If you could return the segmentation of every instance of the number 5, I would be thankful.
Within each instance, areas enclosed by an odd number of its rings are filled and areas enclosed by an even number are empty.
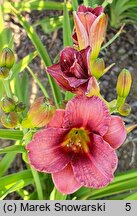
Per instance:
[[[126,211],[130,211],[131,209],[131,203],[126,203],[125,209]]]

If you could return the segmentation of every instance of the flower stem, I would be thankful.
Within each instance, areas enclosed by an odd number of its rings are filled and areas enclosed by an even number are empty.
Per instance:
[[[34,179],[34,181],[36,186],[38,197],[39,200],[43,200],[44,199],[43,196],[43,192],[41,184],[39,175],[37,171],[32,168],[31,169]]]
[[[102,5],[104,8],[109,4],[110,4],[114,1],[112,0],[105,0]]]
[[[4,88],[5,88],[5,91],[8,97],[12,98],[12,94],[10,86],[9,80],[2,80]]]
[[[125,24],[123,24],[117,33],[108,41],[105,45],[101,47],[101,51],[102,50],[106,48],[116,40],[122,32],[123,28],[124,28]]]
[[[27,68],[30,73],[39,86],[43,93],[46,98],[49,98],[48,94],[44,87],[40,81],[30,68],[27,66]]]

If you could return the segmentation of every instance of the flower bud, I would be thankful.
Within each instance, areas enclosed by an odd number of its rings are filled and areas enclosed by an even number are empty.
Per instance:
[[[0,56],[0,66],[3,67],[3,66],[9,68],[7,69],[11,69],[15,61],[15,56],[13,52],[10,48],[6,47],[1,51]]]
[[[118,77],[117,84],[116,88],[118,96],[122,98],[126,98],[128,96],[131,86],[132,80],[131,75],[129,71],[125,69],[123,69],[119,75]]]
[[[13,112],[9,112],[11,113],[4,113],[1,118],[1,122],[3,125],[4,126],[7,128],[15,128],[17,126],[18,122],[18,117],[17,113]]]
[[[41,97],[37,99],[32,105],[28,113],[26,118],[22,121],[22,125],[25,129],[26,128],[43,127],[44,126],[49,122],[53,115],[55,111],[55,107],[53,106],[48,102],[44,102],[44,98],[42,97]]]
[[[125,103],[123,105],[118,108],[118,112],[122,115],[124,116],[128,116],[130,114],[131,110],[131,106],[129,104]]]
[[[105,66],[104,60],[101,58],[99,60],[99,58],[95,60],[92,65],[91,72],[92,70],[92,74],[95,78],[96,76],[96,79],[98,79],[102,76],[104,72]]]
[[[15,112],[20,112],[25,111],[23,110],[27,107],[26,106],[23,102],[19,102],[16,106],[15,110],[17,111]]]
[[[12,98],[6,97],[7,98],[3,98],[0,105],[1,105],[1,109],[5,112],[7,113],[13,111],[14,111],[15,107],[15,102]]]
[[[8,68],[4,67],[0,67],[0,78],[3,79],[7,78],[9,76],[9,72],[10,72]]]

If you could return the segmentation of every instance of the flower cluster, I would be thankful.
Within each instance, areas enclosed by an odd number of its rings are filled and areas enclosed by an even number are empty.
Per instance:
[[[117,155],[115,151],[124,141],[127,134],[125,125],[121,117],[112,115],[111,116],[112,110],[116,111],[122,107],[129,92],[131,83],[131,77],[127,71],[122,72],[118,80],[117,87],[118,99],[111,103],[106,102],[101,95],[98,80],[106,71],[103,59],[99,59],[98,57],[105,34],[107,25],[107,17],[104,13],[103,8],[100,6],[94,9],[81,5],[74,14],[74,28],[72,36],[74,43],[74,47],[65,47],[60,53],[60,58],[59,62],[47,68],[47,72],[52,76],[63,90],[70,91],[77,95],[68,102],[65,109],[56,109],[52,114],[52,116],[45,121],[45,129],[40,130],[34,135],[32,140],[27,146],[29,161],[32,167],[41,172],[51,173],[54,184],[61,193],[65,194],[69,194],[74,192],[82,186],[88,187],[99,188],[106,186],[113,180],[113,175],[118,163]]]

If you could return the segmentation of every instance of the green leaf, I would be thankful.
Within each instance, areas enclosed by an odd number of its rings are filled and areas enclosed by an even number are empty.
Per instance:
[[[28,67],[27,68],[28,70],[38,85],[46,98],[49,98],[48,94],[46,90],[40,81],[35,75],[32,70]]]
[[[133,193],[123,198],[123,200],[137,200],[137,192]]]
[[[117,33],[108,41],[105,45],[101,47],[101,51],[102,50],[106,48],[114,42],[119,36],[121,34],[124,27],[124,24],[123,24]]]
[[[37,200],[38,199],[37,194],[37,192],[35,191],[28,196],[28,200]]]
[[[16,153],[15,152],[11,152],[9,153],[8,153],[4,156],[0,162],[0,176],[5,175],[3,174],[7,171],[11,164],[14,160],[16,156]]]
[[[28,91],[29,93],[29,77],[27,72],[25,71],[23,74],[21,81],[21,87],[20,85],[22,93],[23,101],[25,103],[26,107],[28,107],[29,101],[29,96]],[[25,111],[25,114],[27,110],[23,111],[23,114]]]
[[[18,75],[17,74],[14,78],[14,94],[18,97],[19,101],[23,101],[23,92],[21,90],[21,85],[20,80]]]
[[[51,61],[47,52],[47,51],[43,45],[40,39],[32,26],[28,24],[24,17],[19,14],[17,10],[13,7],[11,5],[11,8],[14,13],[17,17],[20,22],[25,30],[26,30],[29,37],[37,50],[39,55],[42,59],[44,62],[45,66],[47,66],[51,65]],[[55,82],[53,78],[47,73],[47,75],[52,91],[55,103],[57,107],[59,107],[58,103],[62,100],[62,96],[60,90],[60,89],[56,83]]]
[[[65,100],[68,101],[72,99],[72,98],[76,95],[70,92],[68,90],[65,94]]]
[[[63,16],[64,14],[63,19],[63,41],[64,47],[67,46],[71,46],[73,45],[72,38],[72,33],[70,24],[70,20],[66,4],[65,2],[67,1],[64,1],[64,5]]]
[[[23,58],[23,59],[16,63],[14,65],[12,68],[12,73],[11,80],[19,73],[23,71],[29,64],[37,55],[38,54],[36,50],[35,52],[31,53]]]
[[[112,185],[111,185],[106,188],[104,189],[106,190],[102,189],[101,188],[100,193],[96,194],[98,193],[94,194],[94,191],[89,198],[88,196],[88,199],[98,199],[103,198],[108,196],[112,196],[112,195],[124,192],[135,189],[137,189],[137,178],[135,178],[133,179],[119,183]]]
[[[43,197],[43,192],[41,182],[40,177],[38,172],[32,168],[31,167],[32,174],[34,178],[34,182],[37,190],[38,199],[41,200],[45,199]]]
[[[61,194],[54,186],[53,190],[50,195],[50,200],[66,200],[67,196],[68,195],[65,195]]]
[[[4,191],[9,189],[20,181],[21,181],[20,184],[16,185],[16,187],[11,189],[10,192],[12,192],[20,189],[21,188],[22,188],[30,184],[33,184],[33,177],[30,170],[25,170],[23,171],[9,175],[5,176],[0,178],[0,194],[2,195]]]
[[[39,0],[32,0],[30,1],[24,1],[16,2],[12,3],[13,7],[14,7],[20,12],[24,11],[28,11],[29,12],[31,10],[63,10],[63,8],[64,4],[60,2],[51,1]],[[3,9],[4,13],[11,13],[10,3],[6,2],[2,5],[2,11]],[[67,7],[70,11],[72,9],[72,5],[69,3],[68,2]]]
[[[55,31],[60,28],[62,28],[63,24],[63,16],[59,16],[57,17],[51,17],[51,18],[49,17],[42,19],[33,25],[35,27],[39,25],[41,25],[42,28],[45,33],[48,34]]]
[[[98,199],[103,198],[107,196],[111,196],[116,194],[128,191],[131,189],[136,189],[137,187],[137,169],[133,170],[130,170],[116,175],[116,176],[113,182],[106,187],[105,187],[101,189],[88,189],[82,188],[74,194],[74,196],[78,197],[78,199]],[[80,190],[80,195],[79,197],[79,192]]]
[[[4,89],[3,83],[0,79],[0,98],[2,98],[3,97]]]
[[[67,46],[71,46],[73,45],[72,38],[72,33],[70,24],[70,20],[67,8],[65,2],[64,3],[64,11],[63,26],[63,41],[64,47]],[[75,95],[70,92],[66,92],[65,95],[65,100],[68,100],[70,99]],[[66,27],[67,25],[67,29]]]
[[[7,47],[9,43],[9,39],[12,37],[11,30],[12,29],[6,28],[5,27],[3,16],[2,8],[2,4],[0,4],[0,52],[6,45]]]
[[[10,152],[22,153],[26,152],[25,147],[20,145],[11,145],[13,146],[6,147],[2,149],[0,149],[0,154],[2,154]]]
[[[78,5],[78,0],[72,0],[72,3],[73,11],[77,11]]]
[[[2,200],[10,193],[17,190],[18,188],[18,187],[22,186],[23,182],[23,180],[21,180],[19,181],[12,186],[8,189],[3,192],[0,196],[0,200]]]
[[[23,138],[23,132],[19,130],[4,129],[0,129],[0,138],[2,139],[17,140],[22,140]]]

